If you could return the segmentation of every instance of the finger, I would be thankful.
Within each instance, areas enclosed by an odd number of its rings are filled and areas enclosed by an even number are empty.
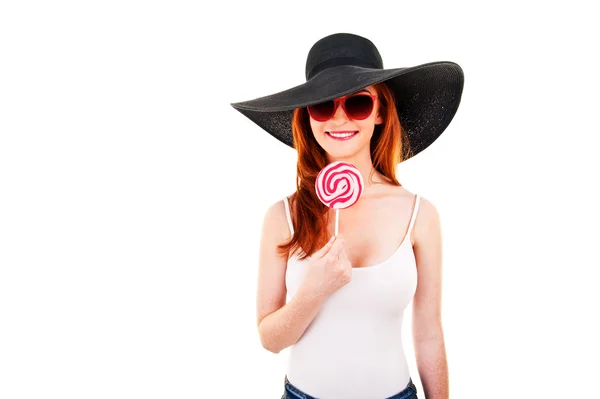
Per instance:
[[[334,244],[330,253],[334,251],[336,256],[339,260],[344,260],[348,259],[347,254],[347,252],[344,240],[342,238],[338,243],[338,239],[337,238]]]
[[[339,242],[337,238],[336,239],[328,252],[323,256],[327,256],[331,259],[334,260],[338,260],[344,247],[342,242],[340,240]]]
[[[329,252],[333,245],[336,240],[336,236],[332,236],[328,242],[320,249],[313,254],[312,258],[318,259],[324,256]]]
[[[345,242],[343,238],[341,237],[336,237],[335,241],[334,242],[330,251],[338,255],[345,249]]]
[[[338,256],[341,261],[344,261],[349,260],[348,257],[347,253],[346,248],[342,246]]]

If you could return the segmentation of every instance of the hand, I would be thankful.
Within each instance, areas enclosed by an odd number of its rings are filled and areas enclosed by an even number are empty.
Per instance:
[[[350,282],[352,277],[352,266],[347,256],[345,241],[342,235],[338,233],[337,237],[333,237],[326,245],[312,255],[305,271],[303,283],[305,288],[315,296],[324,299]]]

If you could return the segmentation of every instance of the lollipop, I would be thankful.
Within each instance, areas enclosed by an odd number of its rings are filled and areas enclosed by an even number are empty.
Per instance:
[[[339,210],[347,208],[355,204],[361,196],[364,184],[360,172],[351,164],[344,162],[336,161],[323,168],[319,173],[316,180],[315,187],[317,195],[323,204],[336,211],[335,235],[337,236],[338,232]]]

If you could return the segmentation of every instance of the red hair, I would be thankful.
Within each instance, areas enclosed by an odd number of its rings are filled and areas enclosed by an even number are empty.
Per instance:
[[[294,111],[292,122],[292,130],[295,147],[298,153],[297,174],[297,189],[290,199],[290,204],[295,233],[290,241],[284,244],[278,245],[278,252],[282,255],[294,252],[301,248],[300,259],[304,259],[325,245],[329,238],[326,227],[328,223],[329,208],[322,203],[318,198],[315,191],[315,184],[318,173],[328,164],[325,151],[317,142],[312,132],[308,113],[305,108],[299,108]],[[408,158],[410,154],[409,142],[403,130],[398,117],[393,94],[385,83],[373,85],[377,92],[379,101],[379,115],[383,118],[383,123],[375,126],[370,146],[371,157],[374,169],[391,180],[392,184],[400,186],[395,174],[397,164]]]

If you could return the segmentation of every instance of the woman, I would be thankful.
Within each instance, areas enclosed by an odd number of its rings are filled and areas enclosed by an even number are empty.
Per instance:
[[[309,51],[306,68],[306,83],[280,93],[231,105],[276,138],[298,151],[297,191],[270,206],[265,215],[260,246],[257,301],[257,323],[262,345],[275,354],[290,346],[289,361],[284,381],[284,397],[334,399],[417,398],[417,392],[411,378],[402,343],[403,310],[413,301],[413,340],[419,374],[427,399],[449,398],[447,364],[441,317],[441,239],[439,215],[430,201],[412,193],[400,184],[394,174],[397,164],[417,154],[431,144],[448,126],[459,105],[463,86],[463,75],[460,66],[450,62],[431,63],[409,68],[384,69],[378,50],[369,40],[353,34],[334,34],[319,40]],[[315,191],[316,177],[322,168],[333,161],[345,161],[355,166],[365,178],[362,196],[356,204],[340,212],[339,234],[334,237],[334,212],[320,202]]]

